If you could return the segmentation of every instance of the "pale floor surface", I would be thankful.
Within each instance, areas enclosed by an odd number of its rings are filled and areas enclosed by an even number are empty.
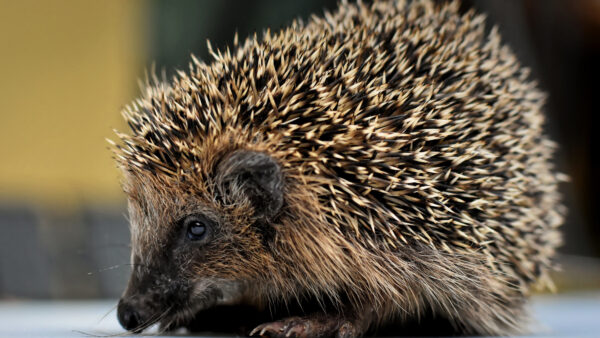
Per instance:
[[[115,310],[115,301],[1,301],[0,306],[0,337],[129,337],[120,327],[116,319]],[[600,337],[600,292],[595,292],[535,297],[532,304],[535,318],[540,322],[535,330],[537,337],[553,336],[576,337]],[[133,337],[143,337],[138,334]]]

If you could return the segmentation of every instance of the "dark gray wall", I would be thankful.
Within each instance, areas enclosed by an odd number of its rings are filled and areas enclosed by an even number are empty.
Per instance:
[[[58,213],[51,210],[4,206],[0,211],[0,298],[79,298],[118,297],[122,292],[130,271],[129,260],[129,230],[124,214],[124,209],[102,206],[95,206],[76,211]]]

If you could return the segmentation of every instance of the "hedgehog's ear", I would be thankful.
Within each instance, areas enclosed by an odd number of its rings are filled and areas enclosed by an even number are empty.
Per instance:
[[[245,195],[249,198],[255,209],[255,215],[265,219],[271,219],[278,213],[283,204],[283,178],[279,164],[270,156],[261,152],[242,150],[237,150],[225,157],[219,164],[216,171],[216,176],[220,191],[224,198],[229,199],[234,199],[241,194]]]

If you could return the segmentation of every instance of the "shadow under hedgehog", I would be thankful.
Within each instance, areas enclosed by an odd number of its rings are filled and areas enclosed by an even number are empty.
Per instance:
[[[418,333],[429,332],[419,321],[434,319],[445,323],[446,334],[513,334],[526,330],[526,300],[533,285],[547,285],[564,212],[556,187],[561,179],[550,162],[555,145],[543,134],[542,94],[494,29],[486,34],[483,16],[470,12],[459,14],[458,4],[427,1],[376,1],[369,5],[343,2],[336,12],[313,18],[305,24],[296,20],[289,28],[234,43],[233,50],[211,52],[215,59],[209,64],[194,60],[188,73],[181,72],[169,83],[152,80],[142,97],[124,112],[132,134],[119,134],[121,141],[115,148],[117,161],[123,172],[131,222],[133,271],[127,288],[118,305],[118,319],[125,329],[138,333],[158,322],[164,331],[184,327],[199,331],[222,331],[274,337],[355,337],[392,327],[392,334],[405,334],[410,326]]]

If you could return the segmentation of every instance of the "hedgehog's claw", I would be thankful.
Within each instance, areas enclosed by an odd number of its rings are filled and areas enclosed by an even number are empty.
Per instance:
[[[258,335],[262,337],[281,338],[287,338],[294,337],[298,338],[319,337],[354,337],[358,334],[354,326],[351,322],[335,317],[291,317],[276,321],[262,324],[258,326],[250,332],[250,336]]]
[[[256,327],[251,331],[249,335],[253,336],[257,335],[262,337],[263,336],[268,333],[269,335],[273,334],[277,334],[283,332],[285,325],[283,321],[274,321],[276,322],[271,322],[262,324]]]

